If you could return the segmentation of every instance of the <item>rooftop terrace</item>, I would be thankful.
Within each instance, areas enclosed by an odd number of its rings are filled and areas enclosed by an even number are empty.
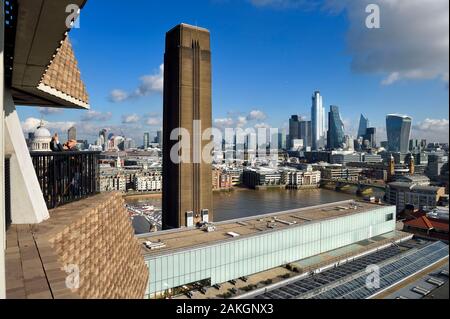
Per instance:
[[[310,223],[318,222],[329,219],[333,219],[349,215],[362,213],[377,209],[383,205],[365,202],[356,202],[352,200],[345,201],[292,210],[240,219],[231,220],[214,224],[216,230],[212,232],[207,232],[201,229],[195,228],[187,228],[171,230],[137,236],[142,245],[141,246],[143,256],[153,256],[177,251],[187,247],[208,245],[224,241],[235,240],[238,238],[254,236],[265,232],[271,232],[290,227],[296,227]],[[144,246],[145,241],[150,241],[153,243],[163,243],[166,245],[158,249],[150,250]],[[269,224],[274,227],[268,227]]]

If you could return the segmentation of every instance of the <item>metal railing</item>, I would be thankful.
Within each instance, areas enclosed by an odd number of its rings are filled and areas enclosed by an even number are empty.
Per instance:
[[[97,193],[99,189],[98,166],[98,161],[100,152],[92,152],[78,151],[74,152],[69,151],[65,152],[32,152],[30,153],[39,183],[48,209],[52,209],[62,205],[88,197]]]

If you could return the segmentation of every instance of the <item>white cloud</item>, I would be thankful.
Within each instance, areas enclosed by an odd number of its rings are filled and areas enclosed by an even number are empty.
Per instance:
[[[424,138],[431,142],[448,142],[449,138],[449,119],[430,119],[428,118],[423,121],[413,126],[412,132],[412,136],[415,138],[420,139]]]
[[[140,118],[137,114],[126,114],[122,116],[122,123],[125,124],[131,124],[139,122]]]
[[[402,80],[420,80],[441,79],[448,87],[449,69],[449,0],[443,0],[317,0],[249,0],[255,7],[267,7],[304,10],[318,8],[326,12],[336,14],[342,12],[347,12],[350,26],[347,36],[349,53],[352,57],[352,70],[357,73],[376,74],[383,75],[382,85],[391,85]],[[369,29],[365,26],[368,15],[365,8],[370,4],[377,4],[380,8],[381,29]]]
[[[236,126],[241,128],[246,126],[247,122],[247,118],[243,116],[238,116],[236,122]]]
[[[110,112],[100,112],[92,110],[88,110],[81,118],[81,121],[85,122],[96,121],[107,121],[111,119],[112,117],[112,113]]]
[[[145,75],[140,78],[140,85],[134,91],[129,93],[121,89],[115,89],[110,93],[109,100],[116,103],[125,101],[126,100],[146,96],[156,93],[161,94],[163,93],[164,75],[164,64],[161,64],[157,73],[148,75]]]
[[[337,11],[344,9],[347,13],[350,23],[350,28],[348,34],[348,49],[353,58],[352,63],[352,69],[359,73],[371,73],[385,75],[382,85],[389,85],[402,80],[415,80],[440,79],[448,83],[449,56],[449,0],[441,0],[425,1],[421,0],[326,0],[324,8]],[[365,21],[368,15],[365,11],[366,6],[372,3],[379,4],[380,10],[381,29],[368,29],[365,25]]]
[[[264,123],[258,123],[254,125],[255,129],[268,129],[272,127],[273,126],[268,125],[270,124]]]
[[[262,111],[255,109],[246,114],[239,112],[228,112],[227,117],[214,119],[214,127],[222,130],[226,128],[246,128],[250,125],[256,124],[254,125],[262,124],[264,128],[267,124],[262,123],[268,116]]]
[[[127,99],[128,98],[128,94],[124,91],[119,89],[114,89],[116,90],[111,91],[109,99],[113,102],[121,102]]]
[[[162,93],[163,91],[164,73],[164,64],[161,64],[159,69],[159,73],[154,75],[146,75],[142,77],[141,78],[141,84],[134,94],[137,96],[143,96],[148,95],[152,93]]]
[[[359,125],[359,120],[355,119],[353,120],[349,118],[344,118],[346,117],[342,118],[342,121],[344,125],[344,130],[345,134],[350,136],[356,138],[358,127],[357,129],[356,125]]]
[[[150,117],[146,119],[145,123],[149,126],[160,126],[161,124],[161,119],[157,117]]]
[[[62,132],[68,132],[66,131],[77,123],[73,122],[55,122],[43,121],[43,122],[45,126],[51,133],[55,132],[55,131],[59,133]],[[40,124],[41,120],[36,118],[30,117],[25,120],[25,121],[21,123],[23,132],[25,133],[34,132]]]
[[[41,107],[40,109],[39,107],[39,113],[42,115],[47,116],[51,115],[64,113],[63,112],[64,110],[59,108],[45,107]]]
[[[248,114],[247,119],[249,121],[254,121],[252,120],[260,121],[264,121],[267,117],[265,113],[259,110],[253,110]]]
[[[217,129],[233,128],[235,123],[233,119],[231,118],[216,118],[218,119],[214,119],[214,127],[219,128]]]

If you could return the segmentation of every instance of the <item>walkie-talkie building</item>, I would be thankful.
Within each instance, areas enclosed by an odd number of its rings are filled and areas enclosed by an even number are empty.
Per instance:
[[[388,151],[393,152],[408,153],[409,149],[409,143],[411,131],[412,122],[412,118],[405,115],[391,114],[387,115],[386,122],[387,135],[388,143]]]

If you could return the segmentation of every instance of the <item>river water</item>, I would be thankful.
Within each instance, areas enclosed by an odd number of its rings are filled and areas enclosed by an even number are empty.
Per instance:
[[[218,192],[213,194],[214,218],[216,222],[276,212],[298,208],[351,199],[356,199],[355,195],[324,189],[298,190],[282,190],[278,189],[259,191],[247,189],[237,189],[230,192]],[[127,200],[127,202],[142,205],[152,205],[156,208],[161,208],[161,197],[157,197]]]

